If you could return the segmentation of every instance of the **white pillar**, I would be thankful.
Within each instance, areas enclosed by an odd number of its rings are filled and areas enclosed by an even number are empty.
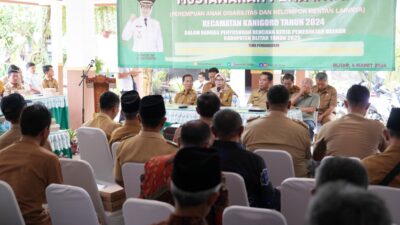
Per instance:
[[[63,62],[62,41],[62,3],[57,1],[53,1],[52,3],[51,1],[51,17],[50,21],[51,25],[51,33],[52,41],[51,45],[52,59],[52,66],[56,68],[60,64]],[[57,78],[57,73],[56,76]]]
[[[246,96],[245,93],[245,70],[241,70],[233,69],[234,70],[230,70],[230,85],[234,91],[235,91],[239,98],[240,106],[246,106],[247,102]]]

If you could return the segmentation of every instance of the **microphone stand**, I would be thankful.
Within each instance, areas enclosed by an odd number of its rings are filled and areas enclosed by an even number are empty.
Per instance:
[[[82,70],[82,74],[81,78],[82,78],[79,84],[79,86],[82,86],[82,125],[85,121],[85,104],[84,105],[85,97],[85,91],[84,93],[85,86],[85,82],[88,77],[88,73],[93,66],[94,60],[92,60],[89,64],[86,71]]]

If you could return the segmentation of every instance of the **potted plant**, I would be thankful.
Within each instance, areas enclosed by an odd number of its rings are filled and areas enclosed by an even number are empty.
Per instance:
[[[74,156],[78,151],[78,144],[76,135],[76,131],[74,130],[69,129],[67,130],[70,138],[70,141],[72,153]]]

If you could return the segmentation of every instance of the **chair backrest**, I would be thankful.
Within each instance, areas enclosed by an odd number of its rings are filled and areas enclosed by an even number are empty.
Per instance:
[[[74,225],[78,224],[93,225],[100,225],[91,199],[88,193],[82,188],[73,186],[56,184],[50,184],[46,189],[46,197],[48,204],[52,222],[53,225]]]
[[[288,225],[294,225],[305,224],[305,214],[312,196],[312,191],[315,187],[315,179],[307,178],[288,178],[282,183],[281,188],[281,213],[285,216]]]
[[[135,198],[139,197],[141,189],[141,175],[144,174],[144,164],[142,163],[124,163],[122,167],[122,173],[124,185],[124,187],[127,198]]]
[[[84,189],[89,195],[93,203],[94,207],[96,211],[103,223],[101,224],[106,224],[107,218],[106,220],[106,215],[104,209],[97,186],[94,176],[93,170],[90,164],[83,160],[60,159],[60,162],[63,176],[64,184],[69,185],[80,187]]]
[[[281,185],[284,180],[291,177],[295,177],[294,167],[292,157],[288,152],[281,150],[260,149],[253,152],[262,157],[264,160],[269,173],[270,179],[273,185],[277,187]]]
[[[223,174],[225,178],[225,186],[228,191],[228,199],[229,205],[248,206],[249,206],[249,202],[248,200],[247,193],[244,180],[239,174],[231,172],[223,172]]]
[[[162,202],[153,200],[149,200],[134,198],[130,198],[125,202],[123,206],[123,210],[124,224],[127,225],[147,225],[156,223],[167,219],[174,210],[173,206],[167,203]]]
[[[336,157],[337,156],[325,156],[321,161],[321,165],[323,163],[328,159]],[[361,161],[361,159],[357,157],[345,157],[351,159],[352,159],[359,162]]]
[[[106,135],[101,129],[97,128],[86,127],[82,127],[77,130],[77,135],[78,143],[81,159],[87,161],[93,168],[96,179],[107,182],[111,183],[115,183],[113,175],[113,168],[114,164]]]
[[[369,190],[383,199],[386,204],[387,207],[391,214],[392,219],[392,223],[395,224],[400,225],[400,215],[399,211],[400,207],[400,189],[398,188],[386,187],[388,186],[369,185]]]
[[[117,148],[120,143],[121,142],[114,142],[111,147],[112,157],[114,161],[114,165],[115,165],[116,153]]]
[[[256,208],[247,207],[239,206],[230,206],[225,209],[223,213],[223,225],[281,225],[287,225],[286,220],[282,214],[277,211],[268,209]]]
[[[1,224],[26,225],[25,224],[25,223],[21,213],[20,209],[13,191],[9,184],[5,182],[0,180],[0,218]]]

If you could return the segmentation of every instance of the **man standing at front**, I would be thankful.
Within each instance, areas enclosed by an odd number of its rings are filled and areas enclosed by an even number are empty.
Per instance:
[[[122,40],[127,41],[133,38],[133,43],[132,52],[163,52],[163,42],[161,29],[160,24],[157,20],[150,18],[153,7],[155,0],[138,0],[140,9],[141,16],[137,18],[136,15],[132,14],[131,17],[125,26],[122,33]]]
[[[309,131],[308,130],[308,126],[301,121],[294,121],[288,118],[287,115],[288,110],[291,106],[289,99],[289,92],[283,85],[276,85],[269,89],[267,96],[268,100],[267,107],[270,113],[269,115],[249,122],[245,128],[242,137],[242,143],[247,147],[245,148],[253,151],[259,149],[274,149],[286,151],[292,156],[296,177],[309,177],[308,164],[311,158]]]
[[[273,82],[273,74],[269,72],[262,72],[259,78],[259,88],[256,90],[252,91],[251,95],[248,101],[248,104],[252,104],[253,108],[254,107],[266,108],[267,96],[268,89],[272,86]]]
[[[312,92],[320,95],[320,106],[318,110],[318,123],[320,123],[323,125],[328,122],[334,120],[335,116],[335,111],[337,104],[337,92],[335,88],[329,85],[328,84],[328,78],[326,73],[324,72],[319,72],[316,76],[316,85],[312,87]]]
[[[174,100],[175,104],[191,105],[195,105],[196,103],[197,97],[197,93],[194,89],[193,91],[193,76],[189,74],[187,74],[182,77],[183,87],[184,85],[184,90],[176,94],[175,98]]]

